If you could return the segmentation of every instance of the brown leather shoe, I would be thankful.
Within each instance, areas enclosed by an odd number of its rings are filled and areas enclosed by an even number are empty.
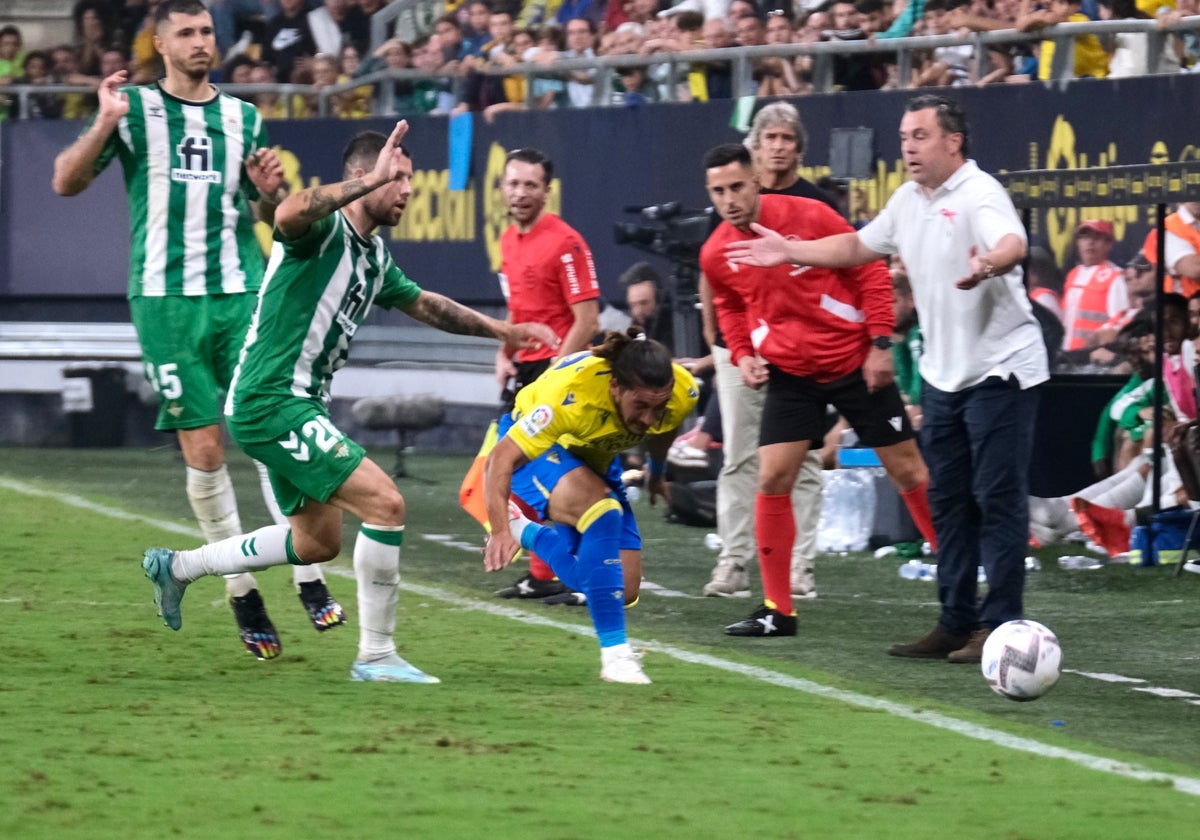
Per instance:
[[[959,649],[952,652],[946,657],[949,662],[959,664],[981,664],[982,654],[984,644],[992,632],[991,629],[982,628],[973,631],[965,645]]]
[[[889,655],[906,658],[931,659],[945,659],[953,652],[958,650],[968,643],[971,635],[967,632],[951,632],[939,625],[928,634],[914,643],[893,645],[888,651]]]

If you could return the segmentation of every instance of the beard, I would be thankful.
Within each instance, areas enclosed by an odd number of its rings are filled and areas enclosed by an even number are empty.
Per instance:
[[[190,59],[172,61],[171,63],[176,72],[183,76],[192,82],[199,82],[207,79],[210,71],[210,65],[202,65]]]

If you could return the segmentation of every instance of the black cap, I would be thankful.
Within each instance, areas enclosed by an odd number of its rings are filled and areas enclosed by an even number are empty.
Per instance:
[[[1126,263],[1126,267],[1134,269],[1138,271],[1144,271],[1153,269],[1154,265],[1146,257],[1143,253],[1139,251]]]

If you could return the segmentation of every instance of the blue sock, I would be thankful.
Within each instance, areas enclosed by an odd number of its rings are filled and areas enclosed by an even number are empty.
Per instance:
[[[578,560],[572,552],[570,541],[554,527],[547,525],[538,525],[535,529],[527,525],[522,535],[522,545],[535,553],[547,563],[562,582],[573,590],[582,591],[578,573]]]
[[[601,648],[626,643],[623,579],[623,571],[620,556],[620,539],[623,511],[615,499],[608,498],[591,507],[579,521],[577,528],[580,533],[580,541],[577,553],[578,574]]]

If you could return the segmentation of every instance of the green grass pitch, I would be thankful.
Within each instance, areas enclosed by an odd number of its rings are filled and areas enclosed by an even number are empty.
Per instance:
[[[350,625],[319,635],[308,626],[285,569],[262,572],[259,584],[284,641],[283,657],[260,663],[241,652],[219,580],[206,579],[188,590],[181,633],[162,627],[138,563],[144,547],[196,545],[178,454],[166,447],[153,450],[1,450],[0,475],[0,838],[459,838],[927,838],[1045,840],[1194,836],[1200,819],[1200,690],[1196,575],[1174,578],[1172,567],[1065,572],[1048,549],[1028,582],[1027,613],[1058,632],[1067,670],[1054,691],[1034,703],[1014,704],[990,693],[976,667],[896,660],[883,654],[889,644],[925,633],[938,615],[934,585],[899,579],[896,560],[856,554],[817,560],[818,599],[799,604],[800,632],[795,639],[735,640],[720,632],[756,602],[697,597],[716,556],[703,545],[704,530],[669,524],[643,500],[636,505],[646,542],[645,578],[655,586],[627,616],[653,686],[603,684],[585,609],[497,601],[490,594],[517,574],[482,572],[480,529],[457,508],[457,488],[468,458],[411,455],[401,489],[409,505],[398,634],[402,654],[444,681],[436,686],[358,684],[347,678],[358,634],[347,554],[330,567],[330,586],[350,613]],[[247,529],[266,522],[253,469],[236,453],[230,462]],[[1137,682],[1107,681],[1078,673],[1117,675]]]

